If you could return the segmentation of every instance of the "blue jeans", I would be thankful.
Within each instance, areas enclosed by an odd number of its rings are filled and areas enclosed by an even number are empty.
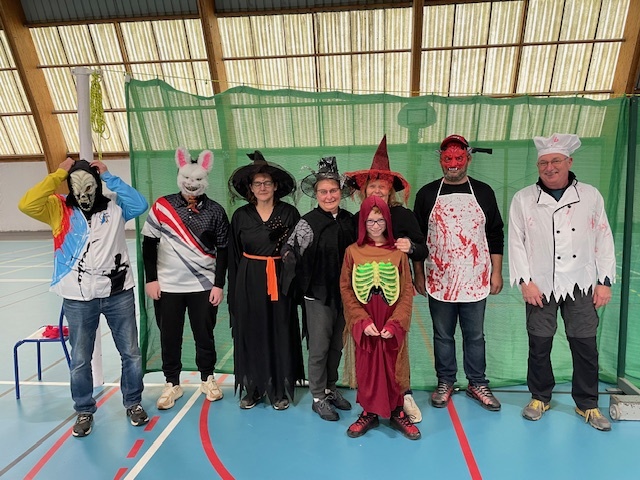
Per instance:
[[[91,363],[100,314],[104,315],[121,358],[122,365],[121,386],[124,407],[128,408],[140,403],[143,389],[142,359],[138,343],[138,334],[135,315],[135,305],[133,288],[105,298],[98,298],[88,301],[64,299],[63,303],[64,311],[69,327],[69,339],[71,347],[71,370],[70,374],[71,394],[74,401],[74,408],[77,413],[94,413],[97,409],[93,393],[93,381]]]
[[[483,328],[486,299],[477,302],[461,303],[442,302],[429,296],[429,308],[433,323],[434,337],[435,366],[438,380],[453,385],[456,381],[457,368],[455,340],[454,336],[458,319],[461,327],[463,342],[464,370],[470,385],[487,385],[488,381],[485,375],[486,366],[485,343]]]

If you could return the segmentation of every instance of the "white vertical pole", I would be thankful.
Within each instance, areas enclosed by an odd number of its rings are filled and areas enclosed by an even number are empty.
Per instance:
[[[90,110],[90,83],[89,81],[92,70],[86,67],[76,67],[71,69],[76,78],[78,112],[79,134],[79,157],[89,162],[93,162],[93,151],[91,131]],[[96,336],[92,361],[93,383],[94,387],[100,386],[104,384],[104,379],[102,359],[101,334],[100,324],[99,322]]]

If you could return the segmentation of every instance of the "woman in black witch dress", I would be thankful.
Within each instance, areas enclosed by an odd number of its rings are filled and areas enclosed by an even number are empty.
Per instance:
[[[280,284],[281,260],[279,254],[281,246],[300,217],[297,208],[279,199],[295,191],[295,178],[280,166],[267,162],[259,151],[248,155],[254,162],[236,170],[228,181],[232,195],[243,197],[248,203],[236,210],[232,218],[229,239],[229,285],[228,300],[234,346],[235,389],[245,393],[240,403],[242,409],[252,409],[266,394],[275,410],[285,410],[294,396],[295,382],[305,379],[297,307],[291,298],[283,294]]]

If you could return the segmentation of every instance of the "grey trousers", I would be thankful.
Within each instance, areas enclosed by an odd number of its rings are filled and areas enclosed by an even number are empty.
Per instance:
[[[335,390],[338,377],[338,371],[343,349],[342,338],[345,322],[341,304],[338,308],[324,305],[320,300],[310,300],[305,297],[305,303],[307,318],[308,342],[308,374],[309,388],[313,397],[322,399],[326,396],[325,389]]]

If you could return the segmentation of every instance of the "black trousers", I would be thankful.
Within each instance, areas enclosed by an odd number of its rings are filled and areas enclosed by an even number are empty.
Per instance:
[[[213,375],[217,358],[214,339],[214,328],[216,323],[217,307],[212,305],[209,301],[210,290],[201,292],[179,293],[162,292],[160,299],[154,302],[155,311],[157,324],[160,330],[160,334],[162,357],[162,367],[166,380],[177,386],[180,382],[180,375],[182,368],[182,349],[185,314],[188,310],[190,324],[195,343],[195,362],[201,374],[201,380],[206,380],[209,375]]]
[[[598,407],[598,355],[596,341],[596,337],[583,338],[567,337],[571,351],[573,363],[572,396],[577,407],[584,410]],[[555,382],[551,361],[551,353],[553,337],[541,337],[529,334],[529,351],[527,381],[528,386],[533,398],[547,403],[550,401]]]
[[[573,291],[573,296],[566,296],[558,301],[553,294],[549,299],[543,299],[543,307],[526,304],[527,327],[529,338],[529,352],[527,381],[532,397],[546,403],[550,401],[552,390],[555,385],[551,362],[551,353],[553,337],[557,330],[557,312],[559,308],[565,325],[565,329],[573,360],[572,397],[580,410],[584,410],[598,407],[598,355],[596,337],[599,320],[593,301],[592,288],[585,293],[576,285]]]

